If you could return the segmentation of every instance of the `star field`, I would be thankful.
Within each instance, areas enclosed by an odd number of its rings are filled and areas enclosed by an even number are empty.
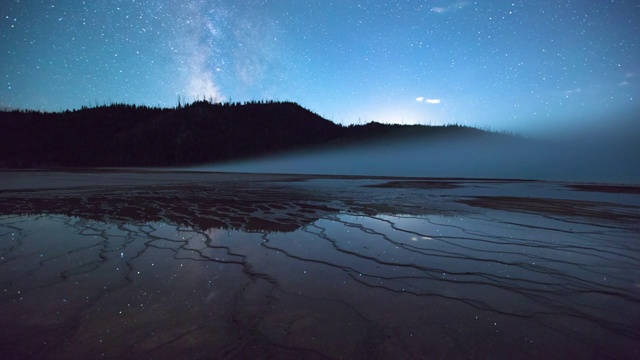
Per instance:
[[[169,106],[203,97],[215,101],[239,101],[267,99],[295,101],[335,122],[346,124],[373,121],[412,124],[437,124],[458,123],[502,130],[525,132],[608,121],[614,126],[617,117],[638,114],[640,94],[640,4],[632,1],[344,1],[248,0],[130,1],[8,1],[0,4],[0,107],[57,111],[114,102]]]

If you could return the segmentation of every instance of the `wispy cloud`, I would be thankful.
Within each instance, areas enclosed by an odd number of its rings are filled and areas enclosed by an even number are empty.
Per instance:
[[[575,94],[580,93],[583,91],[582,88],[576,88],[572,89],[563,91],[563,93],[565,97],[568,97]]]
[[[439,104],[441,103],[441,99],[435,98],[426,98],[422,96],[418,97],[416,99],[417,102],[424,102],[430,104]]]
[[[462,9],[467,6],[471,4],[470,3],[469,1],[459,1],[454,3],[453,3],[448,6],[440,6],[431,8],[431,11],[439,14],[448,13],[448,12]]]
[[[622,80],[618,81],[617,86],[619,87],[623,87],[631,85],[631,84],[636,82],[635,81],[634,79],[639,75],[637,73],[629,72],[624,74],[624,78]]]

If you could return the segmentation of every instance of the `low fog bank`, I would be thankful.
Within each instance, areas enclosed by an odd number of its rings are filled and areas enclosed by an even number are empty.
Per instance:
[[[409,141],[378,142],[356,146],[319,150],[302,153],[294,153],[229,163],[198,166],[188,170],[228,172],[319,174],[338,175],[489,178],[552,180],[585,182],[640,184],[640,158],[638,154],[640,134],[636,130],[628,132],[609,132],[583,133],[572,136],[538,139],[500,137],[476,139],[463,138],[449,139],[413,139]]]

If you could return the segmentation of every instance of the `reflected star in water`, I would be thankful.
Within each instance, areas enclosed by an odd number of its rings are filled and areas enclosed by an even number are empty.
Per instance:
[[[0,179],[7,190],[0,192],[0,318],[6,326],[0,328],[0,358],[58,357],[214,357],[333,358],[420,357],[426,354],[442,358],[532,358],[565,359],[572,356],[589,359],[637,357],[640,332],[637,327],[640,248],[636,241],[640,216],[637,186],[614,186],[528,181],[402,179],[285,175],[158,173],[78,173],[28,172],[31,182],[19,181],[21,173],[6,174]]]

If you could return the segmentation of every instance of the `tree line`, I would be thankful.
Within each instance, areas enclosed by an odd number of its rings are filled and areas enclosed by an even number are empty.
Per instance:
[[[114,104],[57,113],[17,110],[0,112],[0,168],[64,167],[175,166],[219,162],[297,149],[336,144],[346,144],[381,137],[410,136],[451,132],[468,132],[476,135],[489,133],[478,129],[456,126],[443,127],[390,125],[375,123],[347,126],[338,125],[292,102],[261,101],[216,103],[197,101],[190,104],[180,104],[174,108],[166,108],[119,104]]]

